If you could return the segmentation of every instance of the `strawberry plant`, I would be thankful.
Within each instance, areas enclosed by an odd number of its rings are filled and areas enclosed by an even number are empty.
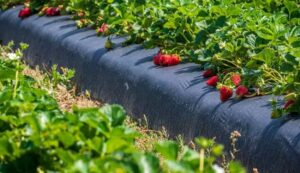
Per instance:
[[[19,5],[25,2],[23,1],[25,0],[0,0],[0,10],[5,10],[15,5]]]
[[[31,0],[28,5],[32,12],[40,10],[44,7],[62,7],[61,11],[73,13],[78,27],[93,26],[99,35],[127,35],[128,40],[122,44],[141,43],[146,48],[160,47],[160,51],[154,58],[154,64],[162,66],[176,65],[180,62],[196,62],[205,70],[211,70],[218,79],[208,83],[220,89],[225,87],[236,91],[238,98],[250,97],[269,94],[278,95],[296,94],[292,100],[287,99],[289,106],[278,106],[276,98],[272,102],[275,117],[280,117],[287,113],[299,113],[299,68],[300,46],[299,42],[300,28],[300,15],[299,0],[250,0],[246,1],[238,0],[209,0],[131,0],[98,0],[94,1],[78,0],[45,0],[41,1]],[[238,85],[231,79],[233,74],[239,74],[240,80]],[[177,57],[174,61],[166,57]],[[24,17],[30,16],[26,12]]]
[[[32,78],[23,74],[24,65],[21,60],[22,56],[22,51],[29,46],[21,44],[19,49],[15,52],[10,48],[14,45],[11,42],[8,46],[0,47],[0,157],[0,172],[8,173],[12,172],[16,173],[49,172],[78,172],[82,173],[91,172],[104,173],[127,172],[151,172],[155,173],[166,172],[172,172],[185,173],[190,172],[205,173],[213,173],[224,168],[217,166],[217,158],[223,154],[223,146],[215,143],[214,141],[203,138],[195,139],[201,149],[199,155],[199,152],[186,146],[181,147],[176,141],[160,141],[156,146],[154,151],[141,151],[136,148],[135,141],[141,134],[131,129],[124,124],[126,114],[123,108],[117,105],[106,105],[100,108],[86,108],[80,109],[75,107],[69,112],[65,112],[60,109],[56,100],[45,91],[35,85],[36,81]],[[62,74],[56,71],[56,65],[52,69],[52,82],[64,85],[73,77],[75,71],[62,69]],[[228,170],[233,173],[244,173],[245,171],[237,162],[231,161]]]

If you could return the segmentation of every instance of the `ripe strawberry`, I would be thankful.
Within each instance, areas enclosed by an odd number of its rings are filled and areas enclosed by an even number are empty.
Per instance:
[[[219,80],[218,76],[213,76],[207,80],[206,83],[208,86],[216,86]]]
[[[105,23],[104,22],[101,26],[101,27],[98,28],[97,32],[100,33],[104,33],[108,31],[108,29],[109,29],[107,24]]]
[[[289,100],[285,103],[284,108],[285,109],[287,109],[295,103],[295,101],[293,100]]]
[[[210,69],[206,70],[203,74],[204,79],[205,78],[208,78],[214,76],[215,74],[212,69]]]
[[[156,65],[161,66],[171,66],[176,65],[180,63],[180,57],[178,55],[172,54],[173,55],[166,54],[162,54],[160,50],[154,57],[153,59],[153,63]]]
[[[45,9],[46,12],[45,12],[47,16],[56,16],[60,15],[60,9],[58,8],[52,7],[48,7],[46,11]]]
[[[173,55],[172,53],[171,58],[168,65],[170,66],[179,64],[180,62],[180,57],[178,55],[174,54]]]
[[[236,95],[240,98],[246,95],[246,93],[247,95],[249,91],[247,87],[241,85],[237,87],[236,91]]]
[[[233,93],[232,89],[226,86],[222,86],[220,89],[220,98],[222,102],[224,102],[228,100],[228,99],[232,97]]]
[[[31,15],[31,11],[30,8],[26,7],[26,8],[20,10],[19,15],[18,13],[18,17],[22,18],[22,19],[30,16]]]
[[[161,53],[160,52],[154,56],[153,61],[155,65],[159,66],[160,64],[160,60],[161,62],[160,57],[161,59]]]
[[[171,55],[163,54],[162,56],[161,54],[160,65],[163,66],[168,66],[169,62],[170,64]]]
[[[235,86],[239,86],[241,82],[241,76],[238,74],[233,74],[231,77],[231,81],[233,82]]]

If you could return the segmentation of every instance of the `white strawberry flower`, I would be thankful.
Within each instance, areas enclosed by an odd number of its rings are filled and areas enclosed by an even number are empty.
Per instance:
[[[7,55],[10,60],[16,60],[21,59],[21,57],[14,53],[8,53]]]
[[[226,42],[220,42],[219,45],[220,48],[222,49],[226,47]]]
[[[225,173],[224,169],[223,168],[216,164],[215,163],[212,167],[215,172],[216,173]]]

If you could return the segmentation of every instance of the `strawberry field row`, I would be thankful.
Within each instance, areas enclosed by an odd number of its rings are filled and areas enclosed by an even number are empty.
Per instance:
[[[71,20],[71,16],[61,16],[51,17],[34,15],[22,20],[17,15],[24,6],[19,6],[0,12],[0,38],[3,44],[13,40],[18,43],[23,41],[31,45],[25,55],[26,61],[32,65],[41,65],[49,68],[54,64],[65,67],[76,69],[77,74],[74,79],[79,86],[91,91],[92,96],[103,100],[108,103],[121,103],[131,115],[140,118],[146,114],[150,127],[156,129],[165,127],[171,136],[183,134],[186,139],[191,139],[196,136],[203,135],[207,137],[214,137],[229,149],[230,145],[228,137],[232,131],[238,129],[242,135],[237,145],[240,150],[237,154],[237,158],[250,169],[256,167],[262,172],[296,172],[300,169],[298,163],[298,147],[300,124],[298,119],[292,116],[288,116],[277,120],[270,120],[271,108],[267,101],[271,96],[258,97],[241,100],[231,99],[223,103],[218,99],[219,93],[212,87],[206,85],[210,83],[205,77],[215,71],[207,71],[201,75],[201,69],[199,65],[192,63],[183,63],[179,65],[166,68],[157,67],[152,61],[154,57],[163,63],[174,55],[161,51],[161,56],[155,56],[159,49],[145,50],[139,45],[133,45],[121,47],[124,37],[109,36],[113,46],[113,50],[108,51],[103,48],[110,44],[105,44],[107,37],[97,37],[94,31],[89,28],[77,29],[75,22]],[[230,75],[229,81],[234,85],[242,81],[244,76],[238,75]]]
[[[122,44],[141,43],[147,48],[160,47],[161,49],[154,58],[154,63],[159,66],[169,66],[188,61],[197,62],[202,69],[206,70],[204,77],[208,78],[207,85],[219,88],[221,101],[225,101],[232,97],[234,90],[238,99],[270,94],[279,95],[285,95],[285,106],[278,106],[278,101],[274,98],[271,102],[273,109],[272,117],[277,118],[287,113],[300,114],[300,98],[299,94],[300,88],[300,48],[299,44],[300,28],[300,15],[299,0],[272,0],[268,1],[256,0],[243,1],[237,0],[215,0],[211,1],[205,0],[166,0],[162,1],[154,0],[99,0],[95,1],[79,0],[33,0],[25,2],[26,7],[18,14],[23,19],[34,13],[41,15],[54,16],[64,14],[73,14],[79,28],[90,26],[94,27],[99,35],[129,35],[129,39]],[[22,2],[17,0],[0,2],[3,7]],[[114,43],[108,38],[106,48],[111,49]]]
[[[153,173],[170,172],[184,173],[191,172],[202,172],[213,173],[223,169],[216,165],[216,158],[222,154],[223,147],[217,144],[212,140],[197,137],[196,142],[201,147],[201,153],[184,145],[180,150],[179,144],[173,141],[161,141],[157,143],[155,151],[151,151],[147,152],[138,150],[135,145],[135,141],[141,134],[127,127],[124,123],[126,114],[122,107],[115,105],[107,105],[100,108],[85,108],[81,109],[74,107],[71,112],[65,112],[60,109],[56,101],[51,95],[50,89],[37,82],[31,77],[23,74],[24,65],[21,60],[22,56],[22,51],[28,47],[23,43],[15,53],[12,49],[13,44],[11,42],[9,45],[0,47],[0,146],[0,172],[6,173],[59,172],[89,173],[93,172],[98,173],[109,173],[124,172],[128,173],[149,172]],[[54,71],[51,72],[52,75],[47,79],[54,86],[68,84],[70,79],[74,75],[73,71],[64,70],[64,74]],[[237,162],[231,162],[226,169],[233,173],[243,173],[244,171]],[[209,155],[204,155],[204,151],[207,151]],[[160,161],[158,156],[164,159]]]

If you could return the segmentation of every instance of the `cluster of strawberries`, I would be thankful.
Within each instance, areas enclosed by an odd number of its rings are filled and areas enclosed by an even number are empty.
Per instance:
[[[233,74],[230,79],[236,88],[236,96],[239,98],[245,97],[249,92],[248,88],[242,85],[241,84],[241,76],[238,74]],[[209,78],[206,82],[207,85],[210,86],[216,87],[219,81],[219,78],[210,68],[203,73],[203,77],[208,78]],[[224,85],[223,85],[219,88],[220,94],[220,98],[222,102],[224,102],[231,98],[233,94],[233,90],[231,87]]]
[[[181,61],[179,56],[175,54],[165,54],[160,51],[154,56],[153,60],[154,64],[158,66],[169,66],[178,65],[180,62]]]
[[[59,7],[46,7],[42,9],[41,12],[43,14],[47,16],[56,16],[60,15],[60,11],[61,11]],[[32,16],[32,10],[28,7],[24,7],[26,8],[21,9],[18,16],[23,19],[30,16],[31,14]]]
[[[179,56],[175,54],[165,54],[161,52],[163,51],[160,51],[154,56],[153,60],[154,64],[158,66],[173,66],[179,64],[181,60]],[[237,97],[240,98],[245,97],[249,92],[248,88],[242,85],[241,84],[241,76],[238,74],[233,74],[230,78],[235,87],[235,92]],[[219,76],[216,75],[212,69],[208,69],[203,73],[203,77],[208,78],[210,78],[206,81],[206,85],[216,87],[218,84],[219,80]],[[233,96],[233,87],[231,87],[224,85],[220,85],[220,87],[218,87],[220,94],[220,99],[223,103],[229,99]],[[42,9],[40,13],[45,15],[48,16],[56,16],[60,15],[60,11],[61,11],[59,7],[46,7]],[[18,16],[23,19],[32,15],[32,10],[28,7],[24,7],[26,8],[21,9]],[[105,23],[104,23],[97,29],[97,33],[102,34],[107,33],[109,29],[109,26]],[[295,99],[287,99],[285,105],[284,104],[284,109],[288,109],[289,108],[294,104],[295,104]],[[80,12],[79,16],[84,16],[85,14]]]
[[[58,7],[46,7],[42,9],[42,13],[47,16],[59,16],[60,14],[60,8]]]

